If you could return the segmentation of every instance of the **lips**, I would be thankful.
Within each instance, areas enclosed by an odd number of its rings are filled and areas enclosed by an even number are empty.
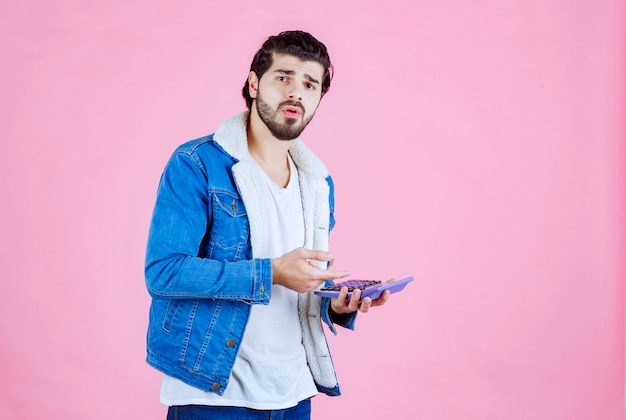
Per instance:
[[[300,105],[288,105],[281,108],[281,111],[285,117],[290,118],[298,118],[302,113],[303,112]]]

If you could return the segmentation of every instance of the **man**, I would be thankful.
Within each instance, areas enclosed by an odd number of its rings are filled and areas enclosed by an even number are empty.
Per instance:
[[[325,46],[307,32],[290,31],[268,38],[254,58],[243,91],[248,110],[224,122],[214,134],[183,144],[174,152],[161,178],[149,236],[146,263],[146,282],[152,301],[148,331],[148,363],[164,373],[160,401],[169,406],[168,419],[239,418],[310,418],[310,398],[318,392],[339,396],[339,388],[320,320],[324,320],[335,334],[335,324],[352,329],[356,313],[386,303],[389,291],[374,301],[355,292],[348,300],[346,287],[336,299],[321,299],[312,292],[327,280],[337,280],[349,274],[335,269],[335,260],[328,250],[328,235],[334,224],[333,184],[324,164],[297,138],[311,120],[332,79],[332,66]]]

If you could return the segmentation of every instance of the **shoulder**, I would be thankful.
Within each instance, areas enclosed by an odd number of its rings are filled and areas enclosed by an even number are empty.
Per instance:
[[[171,160],[181,159],[190,159],[196,163],[199,167],[206,167],[205,163],[208,161],[216,162],[217,161],[232,162],[235,160],[229,154],[224,151],[222,147],[214,141],[214,134],[210,134],[193,140],[188,141],[182,144],[175,149],[171,157]]]
[[[214,147],[213,134],[212,134],[188,141],[182,144],[175,149],[173,155],[180,154],[192,155],[210,151]]]

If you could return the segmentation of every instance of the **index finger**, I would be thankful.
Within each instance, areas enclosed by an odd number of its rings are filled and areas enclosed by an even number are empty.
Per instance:
[[[327,270],[320,270],[322,274],[320,275],[326,279],[331,280],[335,280],[343,278],[350,275],[350,273],[346,271],[337,271],[329,269]]]

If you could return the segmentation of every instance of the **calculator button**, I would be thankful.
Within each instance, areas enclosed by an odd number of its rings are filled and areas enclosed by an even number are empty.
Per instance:
[[[339,283],[322,288],[322,290],[331,291],[340,291],[342,287],[347,286],[349,292],[353,292],[354,290],[358,289],[362,290],[372,286],[381,284],[381,281],[367,280],[359,280],[355,279],[353,280],[349,280]]]

